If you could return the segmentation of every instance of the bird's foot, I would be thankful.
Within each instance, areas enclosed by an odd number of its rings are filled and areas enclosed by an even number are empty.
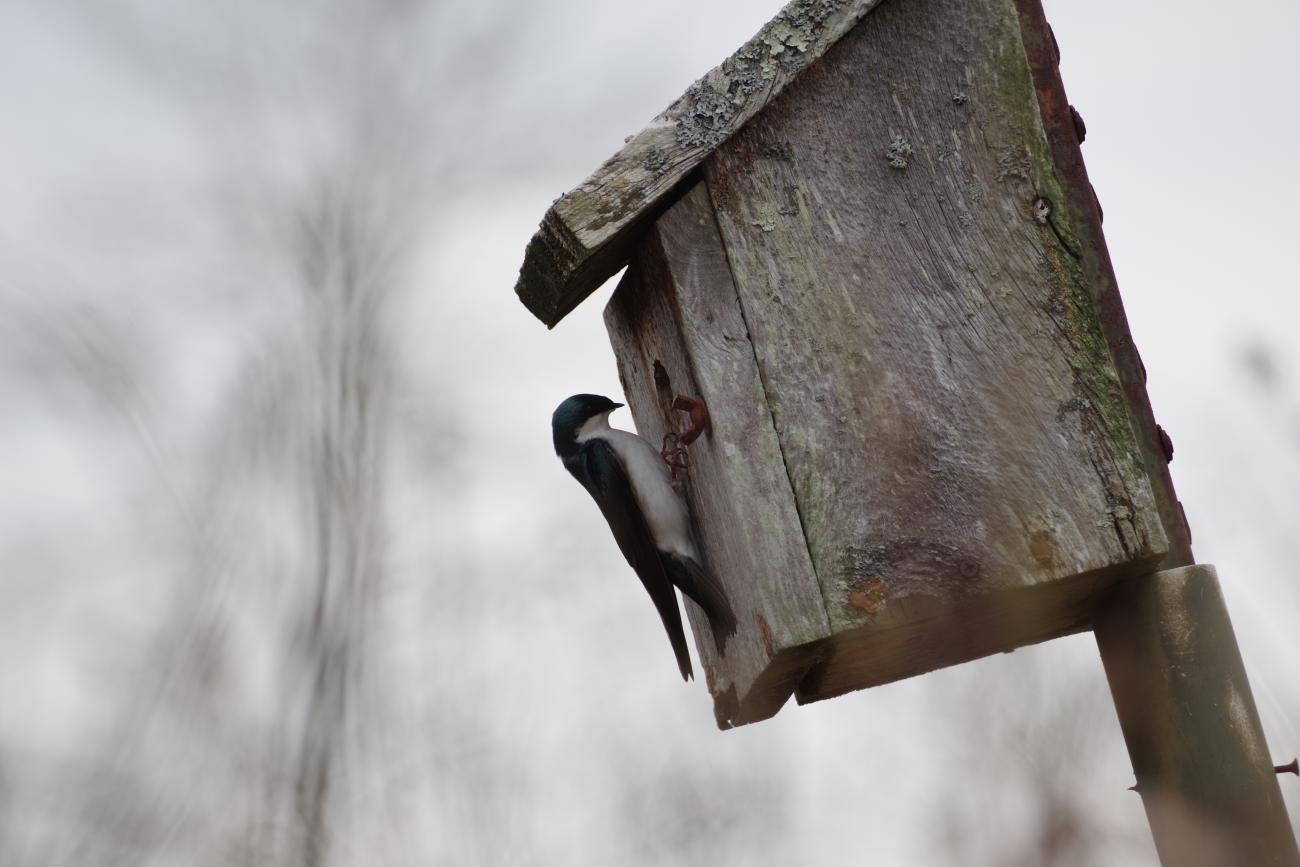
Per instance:
[[[671,471],[672,479],[676,481],[678,471],[687,472],[689,467],[687,447],[682,443],[682,437],[672,431],[664,435],[660,454],[662,458],[668,465]]]
[[[699,437],[709,425],[709,414],[702,401],[683,395],[677,395],[672,405],[673,410],[689,413],[690,423],[686,430],[681,433],[670,432],[665,434],[660,454],[670,468],[673,480],[676,481],[678,471],[687,472],[689,468],[687,447]]]

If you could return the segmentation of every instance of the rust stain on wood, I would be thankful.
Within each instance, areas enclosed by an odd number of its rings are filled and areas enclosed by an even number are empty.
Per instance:
[[[879,579],[857,580],[851,587],[846,602],[847,606],[854,609],[867,617],[874,617],[881,609],[887,600],[887,585]]]
[[[769,656],[775,655],[775,651],[772,634],[769,626],[766,620],[761,614],[756,614],[755,619],[759,632],[760,638],[765,649]]]
[[[1051,570],[1055,564],[1055,543],[1053,535],[1050,530],[1038,530],[1031,535],[1029,542],[1029,549],[1035,561],[1046,570]]]

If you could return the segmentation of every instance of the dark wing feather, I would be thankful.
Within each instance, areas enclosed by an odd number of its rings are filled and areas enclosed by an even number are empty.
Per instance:
[[[715,577],[695,560],[661,550],[660,556],[669,579],[688,597],[698,604],[707,614],[718,651],[724,653],[726,639],[737,632],[737,620],[723,589]]]
[[[658,611],[671,643],[683,678],[690,680],[693,675],[683,626],[675,592],[633,493],[625,469],[613,448],[602,439],[592,439],[584,443],[576,456],[565,461],[565,465],[590,493],[605,517],[623,554],[641,580]]]

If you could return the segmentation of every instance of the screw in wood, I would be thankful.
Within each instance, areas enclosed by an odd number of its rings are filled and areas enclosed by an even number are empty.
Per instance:
[[[1174,446],[1171,438],[1165,429],[1157,423],[1156,428],[1156,432],[1166,463],[1172,462],[1174,454]]]
[[[1052,211],[1052,206],[1050,200],[1041,196],[1034,199],[1032,203],[1032,212],[1035,220],[1042,225],[1047,225],[1049,221]]]
[[[1083,118],[1074,106],[1070,104],[1069,109],[1074,129],[1076,133],[1077,139],[1080,144],[1084,142],[1087,130]]]

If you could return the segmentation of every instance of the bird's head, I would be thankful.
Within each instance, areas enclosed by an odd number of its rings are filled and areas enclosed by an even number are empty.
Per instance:
[[[617,403],[604,396],[588,394],[578,394],[565,399],[554,412],[552,418],[553,438],[557,454],[562,457],[577,450],[579,435],[587,425],[595,420],[597,425],[603,425],[608,414],[625,404]]]

